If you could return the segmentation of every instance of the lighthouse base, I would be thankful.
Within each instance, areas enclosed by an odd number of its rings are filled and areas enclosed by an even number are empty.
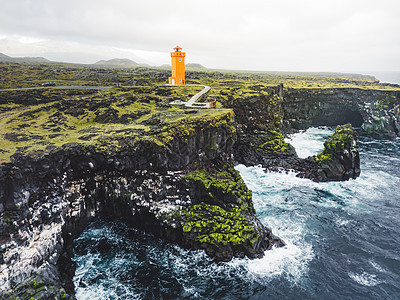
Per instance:
[[[168,82],[169,85],[185,85],[185,80],[180,78],[181,79],[177,79],[176,77],[169,77]]]

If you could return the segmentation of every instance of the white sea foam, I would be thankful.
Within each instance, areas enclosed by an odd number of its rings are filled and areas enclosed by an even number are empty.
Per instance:
[[[337,226],[341,227],[345,227],[351,223],[351,221],[349,220],[343,219],[341,218],[337,218],[335,221],[335,222],[337,225]]]
[[[323,145],[325,141],[334,131],[333,129],[326,127],[319,127],[317,128],[310,128],[305,131],[291,135],[289,138],[285,139],[285,141],[290,143],[293,147],[294,146],[299,157],[304,158],[310,156],[315,155],[322,151],[324,147]]]
[[[247,272],[243,275],[254,281],[264,284],[275,278],[283,277],[293,283],[299,283],[301,280],[303,275],[307,273],[309,263],[314,257],[311,245],[306,244],[301,246],[293,244],[292,241],[284,240],[289,243],[284,248],[276,248],[266,251],[263,258],[254,260],[244,259],[234,259],[227,264],[235,268],[243,267]]]
[[[378,285],[381,282],[378,280],[376,275],[363,272],[359,274],[353,273],[354,272],[349,272],[348,274],[350,278],[357,282],[358,284],[366,286],[370,286],[370,287]]]
[[[222,287],[230,282],[258,283],[254,286],[276,287],[276,282],[297,286],[305,290],[315,274],[310,268],[321,259],[321,241],[319,229],[314,225],[333,226],[336,231],[347,233],[359,224],[353,217],[361,214],[371,214],[376,210],[375,206],[393,193],[393,198],[398,197],[396,187],[400,186],[400,178],[377,165],[386,163],[382,158],[368,154],[368,160],[362,161],[362,172],[360,178],[343,182],[317,183],[307,179],[298,178],[296,172],[267,172],[260,166],[251,167],[237,166],[246,184],[253,192],[254,206],[261,221],[272,229],[273,233],[283,239],[287,246],[266,251],[263,259],[234,259],[228,263],[215,263],[202,251],[190,251],[171,244],[166,248],[152,244],[127,244],[134,254],[125,256],[112,258],[110,262],[99,264],[99,255],[95,253],[75,257],[78,267],[74,281],[77,285],[82,278],[83,284],[76,290],[78,299],[112,299],[116,298],[139,299],[145,297],[146,287],[132,279],[128,282],[121,283],[113,270],[120,268],[124,270],[124,261],[128,264],[133,261],[136,269],[149,268],[149,272],[155,268],[167,273],[182,289],[181,297],[193,299],[204,297],[208,292],[205,287]],[[387,281],[386,273],[390,273],[389,268],[384,269],[384,263],[377,253],[376,260],[365,258],[361,269],[341,275],[341,280],[363,286],[375,286]],[[306,134],[302,133],[299,145],[305,149],[302,157],[316,154],[323,149],[323,140],[333,132],[320,128],[311,130],[324,135],[324,139],[320,139],[318,148],[312,141],[307,141]],[[111,227],[107,226],[96,231],[89,232],[92,240],[100,240],[106,235],[110,243],[121,244],[120,237],[113,235]],[[317,217],[322,217],[324,223],[318,223]],[[397,157],[389,162],[395,166]],[[145,258],[135,254],[145,252]],[[96,276],[100,269],[104,276]],[[161,276],[160,282],[169,282]],[[315,243],[314,234],[318,237]],[[134,252],[137,247],[140,252]]]
[[[358,186],[353,184],[352,180],[345,182],[333,182],[319,183],[306,179],[296,177],[297,173],[292,171],[290,172],[276,172],[266,171],[262,168],[258,166],[252,167],[247,167],[243,165],[239,165],[235,167],[241,174],[248,188],[253,191],[253,198],[255,209],[261,212],[270,207],[288,210],[297,210],[302,208],[304,199],[311,199],[315,205],[328,208],[336,208],[351,205],[357,205],[358,199],[352,196],[352,192],[358,192]],[[350,190],[354,187],[354,191]]]
[[[307,243],[304,239],[308,232],[305,225],[308,217],[301,214],[300,211],[302,198],[301,194],[308,191],[303,186],[309,186],[312,191],[315,183],[309,180],[298,178],[295,172],[267,172],[259,166],[253,167],[247,167],[239,164],[236,168],[241,174],[248,187],[253,191],[253,202],[260,219],[263,223],[272,229],[273,233],[283,239],[287,245],[282,248],[276,248],[265,252],[265,256],[261,259],[251,260],[234,259],[230,264],[233,266],[241,266],[247,271],[247,276],[261,283],[265,283],[277,277],[283,277],[294,283],[298,283],[301,279],[308,271],[308,265],[314,256],[311,244]],[[295,197],[298,192],[299,197]]]
[[[379,272],[384,273],[382,272],[386,272],[388,271],[372,259],[370,259],[369,262],[374,269]]]
[[[265,171],[261,166],[247,167],[239,164],[236,168],[240,173],[249,189],[253,190],[253,200],[255,208],[262,222],[272,229],[273,233],[280,237],[287,243],[287,247],[267,251],[264,259],[251,261],[233,260],[233,264],[243,265],[251,276],[263,280],[267,280],[276,276],[287,276],[291,282],[296,282],[307,273],[309,263],[314,257],[312,246],[305,242],[305,236],[312,233],[306,225],[308,216],[305,206],[310,205],[330,209],[339,209],[351,216],[354,213],[370,213],[371,209],[367,206],[375,201],[366,202],[361,199],[371,199],[382,200],[382,192],[376,187],[378,186],[387,191],[391,187],[400,186],[400,179],[383,171],[377,171],[375,163],[363,162],[363,168],[360,178],[343,182],[331,182],[317,183],[307,179],[298,178],[296,172],[275,172]],[[306,157],[322,151],[324,140],[334,132],[330,129],[324,128],[313,129],[292,136],[291,141],[300,157]],[[349,276],[359,284],[373,286],[380,283],[376,275],[364,272],[362,273],[349,273]],[[335,222],[338,227],[345,227],[352,223],[349,219],[338,217]],[[378,272],[384,271],[376,262],[369,262]]]

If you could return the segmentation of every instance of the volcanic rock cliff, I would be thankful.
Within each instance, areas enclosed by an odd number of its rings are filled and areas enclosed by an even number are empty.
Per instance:
[[[399,134],[399,92],[356,89],[287,89],[281,86],[262,88],[255,86],[248,95],[237,88],[221,92],[223,105],[229,108],[210,111],[184,110],[169,107],[167,99],[173,92],[163,87],[140,89],[141,93],[118,89],[107,94],[84,91],[36,91],[30,93],[4,93],[0,96],[2,139],[0,178],[0,285],[2,297],[57,299],[74,296],[72,250],[72,242],[93,218],[106,216],[122,218],[130,224],[188,248],[203,249],[217,260],[228,261],[234,256],[255,258],[263,255],[264,250],[285,244],[256,218],[251,194],[238,173],[233,167],[235,162],[250,165],[261,164],[268,169],[293,169],[298,171],[298,175],[318,181],[355,179],[360,174],[357,135],[350,125],[339,126],[333,136],[326,142],[324,151],[317,156],[304,159],[298,158],[293,147],[284,141],[284,133],[319,125],[335,126],[348,123],[361,128],[360,133],[380,137],[393,137]]]
[[[65,133],[72,138],[76,133],[82,137],[81,141],[58,145],[56,138],[42,150],[24,152],[18,149],[10,157],[10,161],[0,165],[0,201],[1,221],[0,284],[4,298],[39,299],[57,299],[74,297],[72,249],[72,242],[93,218],[101,216],[120,217],[130,224],[188,248],[203,249],[217,260],[228,261],[234,256],[255,258],[263,255],[264,250],[285,244],[271,233],[256,217],[252,202],[252,196],[237,171],[233,168],[232,149],[236,139],[236,131],[232,111],[225,109],[207,112],[171,110],[175,117],[167,120],[161,117],[169,114],[161,105],[150,116],[139,118],[146,131],[137,136],[134,128],[122,129],[114,124],[109,139],[104,139],[106,125],[98,126],[101,134],[92,126],[89,131],[76,128],[66,116],[66,112],[70,112],[71,103],[63,102],[54,116],[54,102],[50,99],[38,109],[25,108],[8,114],[9,122],[20,120],[24,116],[39,114],[43,117],[49,115],[64,120],[57,125],[69,128]],[[9,138],[22,143],[33,139],[25,139],[30,133],[17,128],[10,130]],[[91,114],[86,102],[74,101],[72,105],[77,105],[83,110],[68,118],[97,117]],[[119,122],[118,113],[106,122]],[[126,107],[126,105],[116,106],[115,110]],[[14,148],[4,148],[10,153]],[[32,147],[29,143],[24,149]],[[157,110],[164,110],[162,115]]]

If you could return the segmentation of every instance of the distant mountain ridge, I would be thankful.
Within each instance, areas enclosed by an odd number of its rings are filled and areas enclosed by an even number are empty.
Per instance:
[[[126,58],[113,58],[115,59],[105,60],[101,60],[93,64],[94,65],[100,66],[119,67],[141,67],[139,66],[145,67],[149,67],[149,65],[145,64],[140,64],[136,62]]]
[[[2,53],[0,53],[0,62],[7,62],[11,61],[9,62],[13,61],[13,58],[6,55]]]
[[[186,70],[193,71],[202,71],[211,70],[206,67],[198,63],[186,63],[185,66]],[[171,65],[169,64],[164,64],[162,65],[157,67],[157,68],[162,69],[171,69]]]
[[[376,79],[377,77],[384,82],[390,82],[395,84],[399,84],[399,77],[398,72],[392,72],[390,79],[380,78],[380,76],[366,75],[359,73],[322,72],[318,72],[274,71],[262,71],[240,70],[216,69],[204,67],[204,66],[198,63],[188,63],[185,65],[187,71],[202,72],[214,71],[223,72],[231,72],[244,73],[285,76],[288,75],[296,76],[298,75],[302,76],[331,77],[345,77],[359,79]],[[158,66],[151,66],[147,64],[139,63],[127,58],[115,58],[107,60],[100,60],[93,64],[71,63],[55,61],[50,60],[43,57],[12,57],[0,52],[0,63],[21,63],[44,64],[48,63],[55,64],[73,64],[113,68],[135,68],[140,67],[161,69],[162,70],[171,70],[171,64],[165,64]],[[373,73],[389,73],[387,72],[370,72]],[[396,73],[395,77],[392,76]]]
[[[198,63],[189,63],[187,64],[186,65],[186,69],[193,70],[207,70],[208,68]]]
[[[25,63],[48,63],[53,62],[43,57],[11,57],[6,55],[2,53],[0,53],[0,62],[6,62]]]

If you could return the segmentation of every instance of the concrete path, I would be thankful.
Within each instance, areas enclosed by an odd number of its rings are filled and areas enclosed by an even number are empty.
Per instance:
[[[178,100],[172,102],[169,104],[175,105],[179,105],[191,108],[212,108],[213,103],[209,102],[196,102],[197,100],[205,94],[210,91],[211,87],[210,86],[193,84],[188,84],[186,85],[164,85],[167,86],[175,87],[194,86],[200,86],[205,87],[201,91],[190,98],[187,102],[183,102]]]
[[[192,86],[203,86],[204,88],[204,89],[190,98],[185,104],[186,107],[200,107],[207,103],[196,103],[197,100],[205,94],[211,89],[210,86],[202,85],[189,85]]]

